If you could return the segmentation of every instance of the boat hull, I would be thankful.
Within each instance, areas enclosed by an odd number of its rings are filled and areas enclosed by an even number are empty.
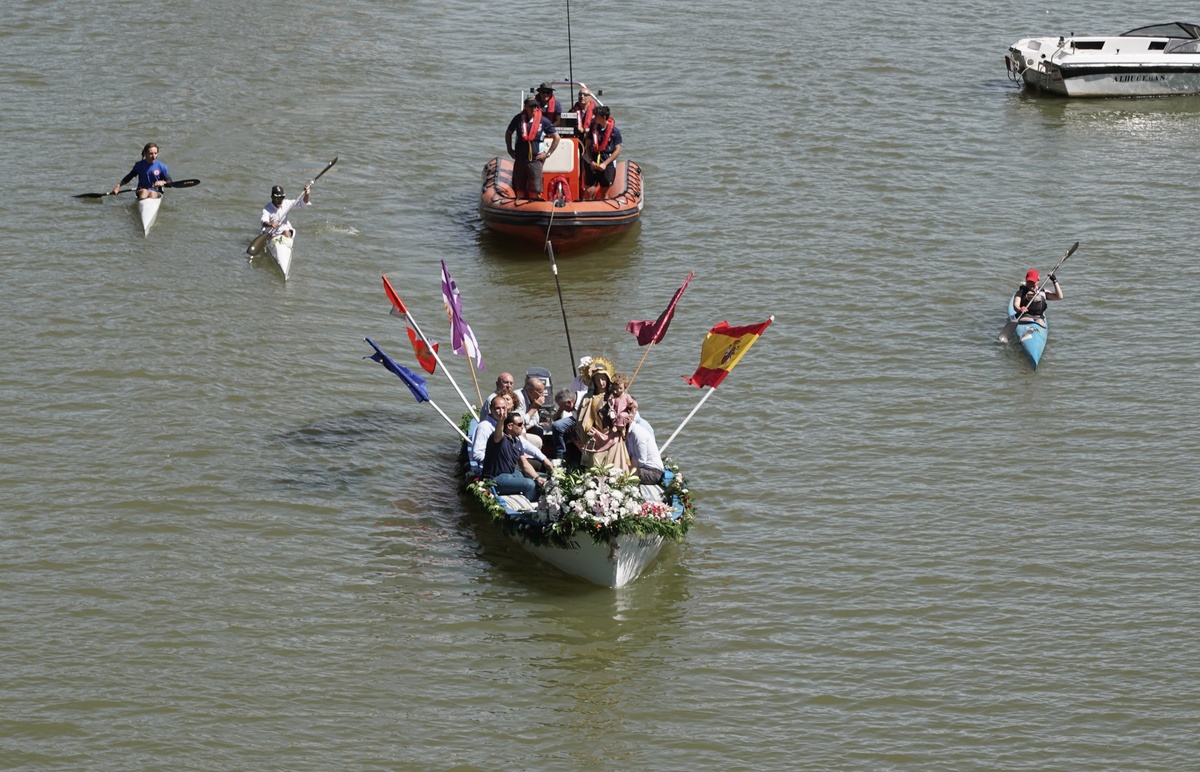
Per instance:
[[[286,281],[289,277],[294,243],[294,239],[284,236],[276,236],[268,241],[267,250],[281,270]]]
[[[549,237],[556,252],[569,252],[629,232],[638,224],[644,203],[642,171],[637,163],[618,160],[615,182],[606,198],[598,200],[578,200],[578,182],[561,177],[550,171],[543,174],[548,194],[554,194],[549,182],[561,181],[568,194],[559,207],[552,201],[516,197],[512,184],[512,160],[495,157],[484,166],[479,212],[484,225],[490,230],[542,246]]]
[[[1044,318],[1039,322],[1018,322],[1016,329],[1016,340],[1021,347],[1032,367],[1036,368],[1039,364],[1048,339],[1048,326]]]
[[[1089,98],[1160,96],[1200,94],[1200,41],[1183,38],[1127,34],[1118,36],[1024,38],[1013,44],[1005,55],[1006,66],[1011,77],[1019,80],[1032,89],[1061,96]]]
[[[147,198],[139,199],[136,204],[140,223],[143,229],[143,236],[147,235],[156,222],[162,201],[162,196],[155,198]]]
[[[615,588],[624,586],[635,580],[658,556],[664,541],[663,537],[626,534],[598,543],[581,533],[569,540],[571,545],[567,548],[550,545],[536,545],[516,533],[508,535],[527,551],[566,573],[605,587]]]
[[[1048,323],[1044,317],[1037,319],[1026,317],[1019,320],[1016,314],[1012,310],[1012,301],[1011,297],[1008,306],[1008,318],[1010,322],[1016,321],[1015,334],[1011,337],[1021,348],[1032,367],[1036,369],[1041,359],[1048,340]]]

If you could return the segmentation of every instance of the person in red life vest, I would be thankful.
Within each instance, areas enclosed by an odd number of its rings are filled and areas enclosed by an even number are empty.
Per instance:
[[[594,98],[590,91],[586,89],[581,89],[578,100],[571,106],[571,112],[575,113],[577,117],[576,124],[576,136],[582,137],[591,124],[594,117],[594,113],[596,106]]]
[[[590,199],[604,198],[615,179],[615,163],[622,150],[622,136],[610,114],[610,108],[604,104],[595,108],[595,118],[586,131],[584,141],[584,170],[585,198]]]
[[[560,140],[555,128],[543,114],[537,100],[531,97],[526,99],[523,110],[514,116],[507,128],[505,139],[508,152],[513,159],[513,189],[518,197],[541,199],[543,189],[543,161],[557,149]],[[540,152],[542,141],[548,135],[552,137],[552,144],[548,151]]]
[[[1039,272],[1035,269],[1031,269],[1027,272],[1025,282],[1016,289],[1012,303],[1014,312],[1019,316],[1026,316],[1040,318],[1045,315],[1047,301],[1062,300],[1064,296],[1062,289],[1054,274],[1049,274],[1048,278],[1053,286],[1053,290],[1048,292],[1038,288]]]
[[[562,109],[560,104],[554,94],[555,89],[548,83],[543,82],[537,89],[535,97],[539,104],[545,117],[555,126],[559,125]]]

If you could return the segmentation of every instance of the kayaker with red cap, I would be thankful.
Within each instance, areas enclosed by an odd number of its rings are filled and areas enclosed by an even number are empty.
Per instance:
[[[1061,300],[1065,297],[1056,276],[1052,273],[1047,276],[1054,289],[1046,292],[1044,285],[1039,285],[1040,275],[1036,269],[1031,269],[1026,273],[1025,282],[1019,286],[1014,294],[1012,304],[1014,312],[1019,316],[1026,316],[1038,318],[1045,316],[1047,301]]]

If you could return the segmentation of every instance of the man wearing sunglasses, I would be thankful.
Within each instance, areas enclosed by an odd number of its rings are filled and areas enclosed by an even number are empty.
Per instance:
[[[295,231],[293,227],[288,220],[288,216],[293,208],[311,205],[310,186],[305,185],[301,199],[287,201],[282,186],[276,185],[271,189],[271,200],[264,208],[260,217],[262,231],[271,232],[272,236],[282,236],[293,240]]]
[[[501,495],[521,494],[531,501],[536,501],[542,480],[522,451],[521,436],[524,429],[524,419],[519,411],[510,411],[498,423],[487,443],[484,458],[482,474],[484,478],[492,480],[497,493]]]

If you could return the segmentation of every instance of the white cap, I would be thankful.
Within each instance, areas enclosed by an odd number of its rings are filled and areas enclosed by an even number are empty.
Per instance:
[[[579,359],[578,368],[582,368],[588,366],[593,361],[592,357],[588,356],[584,356]]]

